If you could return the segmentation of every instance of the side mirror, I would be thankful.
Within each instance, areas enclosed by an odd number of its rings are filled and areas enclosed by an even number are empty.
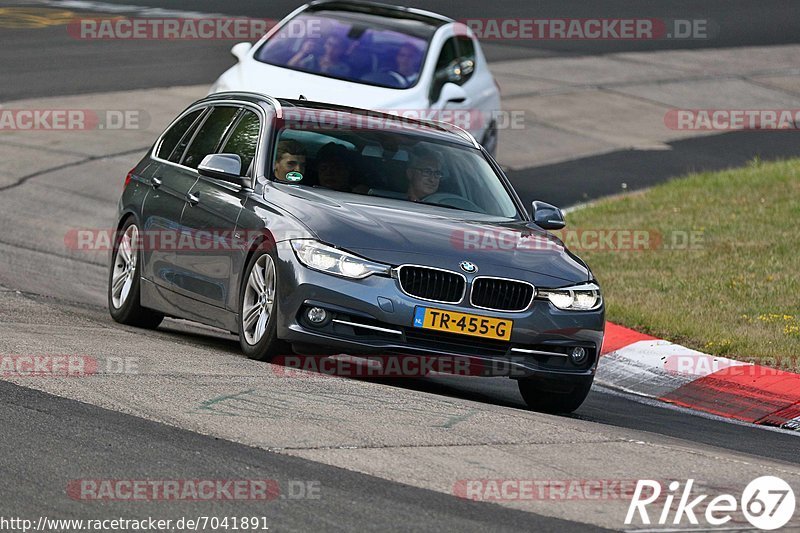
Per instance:
[[[444,104],[451,103],[464,103],[467,99],[468,96],[466,92],[461,86],[448,82],[443,85],[440,95],[440,99]]]
[[[464,59],[459,62],[460,75],[462,79],[469,77],[474,71],[475,66],[475,62],[470,59]]]
[[[209,177],[232,183],[240,186],[243,188],[251,188],[251,181],[249,177],[241,176],[241,160],[239,155],[235,154],[224,154],[208,154],[202,161],[198,167],[198,171],[200,175]]]
[[[449,82],[459,84],[471,75],[474,71],[474,61],[469,59],[456,59],[437,72],[436,77],[439,82]]]
[[[244,58],[251,49],[252,48],[252,44],[248,42],[242,42],[235,45],[231,48],[231,54],[235,57],[240,61]]]
[[[543,229],[548,230],[556,230],[564,228],[566,224],[563,213],[559,208],[547,203],[539,201],[532,201],[532,214],[534,223]]]

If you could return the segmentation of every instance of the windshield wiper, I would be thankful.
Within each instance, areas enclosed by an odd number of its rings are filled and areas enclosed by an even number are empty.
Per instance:
[[[458,210],[462,210],[463,212],[463,209],[451,205],[441,204],[443,203],[423,202],[417,202],[421,204],[434,206],[441,207]]]

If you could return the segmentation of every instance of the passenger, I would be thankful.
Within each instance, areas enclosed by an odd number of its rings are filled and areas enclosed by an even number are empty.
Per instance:
[[[290,172],[295,172],[304,173],[306,164],[306,150],[304,146],[296,140],[281,140],[277,147],[275,161],[273,169],[273,174],[276,180],[283,182],[290,182],[285,176]]]
[[[340,144],[330,142],[321,148],[317,157],[317,169],[319,186],[339,191],[349,192],[351,189],[351,182],[353,175],[353,165],[348,156],[348,150]]]
[[[347,76],[350,72],[350,68],[344,60],[344,56],[348,49],[347,42],[344,37],[337,35],[331,35],[325,41],[323,47],[323,53],[318,59],[315,54],[316,44],[314,40],[307,40],[302,44],[300,49],[287,63],[287,65],[324,74],[330,74],[341,77]]]
[[[406,174],[409,183],[407,191],[407,198],[411,201],[418,202],[438,191],[440,181],[443,175],[442,168],[441,155],[437,152],[428,148],[421,147],[412,151]]]

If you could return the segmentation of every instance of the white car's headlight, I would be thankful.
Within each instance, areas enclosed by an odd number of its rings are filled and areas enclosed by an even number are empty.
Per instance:
[[[361,279],[374,274],[389,274],[391,266],[370,261],[313,240],[301,239],[290,242],[299,261],[306,267],[335,275],[356,279]]]
[[[556,307],[563,310],[574,310],[579,311],[597,309],[602,303],[602,296],[601,291],[598,285],[594,283],[589,283],[574,286],[556,289],[538,289],[537,294],[538,298],[546,298]]]

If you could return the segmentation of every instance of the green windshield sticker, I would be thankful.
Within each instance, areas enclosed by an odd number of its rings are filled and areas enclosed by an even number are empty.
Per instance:
[[[292,171],[293,172],[288,172],[286,175],[286,180],[292,182],[297,182],[302,181],[303,177],[303,176],[300,172]]]

